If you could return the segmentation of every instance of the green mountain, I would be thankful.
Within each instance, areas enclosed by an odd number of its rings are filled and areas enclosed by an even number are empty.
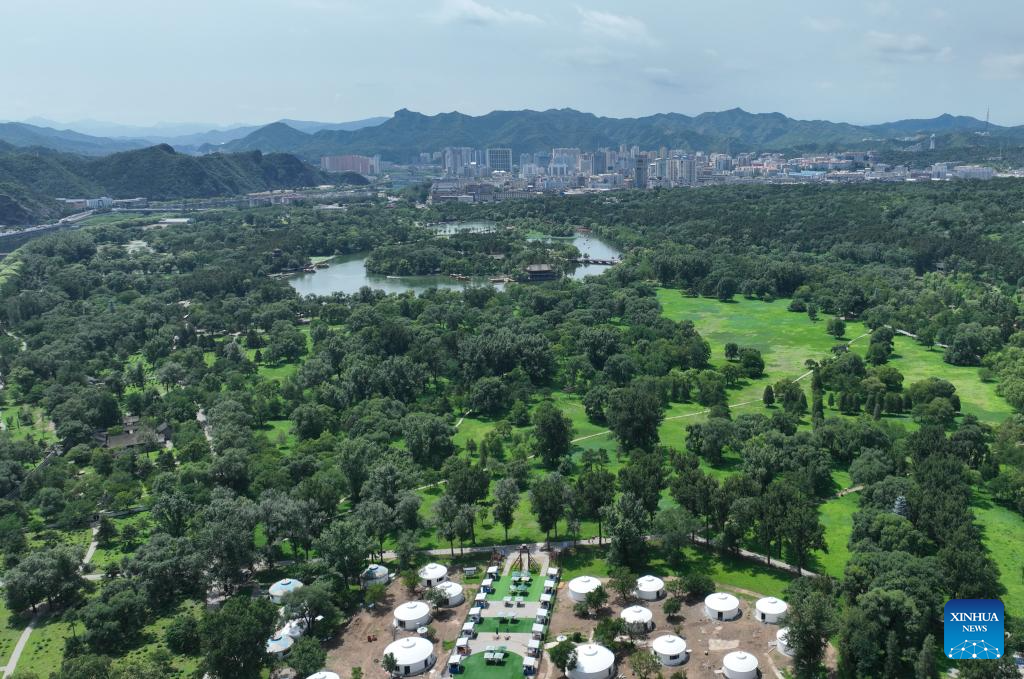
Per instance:
[[[147,145],[146,141],[129,139],[113,139],[82,134],[71,130],[61,130],[22,123],[0,123],[0,140],[16,147],[44,147],[63,152],[87,155],[104,155],[115,152],[141,148]]]
[[[52,199],[58,197],[85,197],[105,195],[115,198],[143,196],[153,200],[165,200],[236,195],[256,191],[317,185],[331,180],[317,169],[288,154],[264,154],[258,151],[229,154],[214,154],[196,157],[175,152],[169,145],[158,146],[113,154],[98,158],[89,158],[42,149],[14,149],[0,146],[0,224],[24,224],[54,216],[60,207]]]

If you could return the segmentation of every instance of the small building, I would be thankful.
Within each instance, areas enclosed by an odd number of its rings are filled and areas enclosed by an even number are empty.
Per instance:
[[[493,578],[488,577],[483,579],[481,583],[481,591],[488,593],[494,593],[495,589],[493,584],[494,582]]]
[[[758,667],[758,660],[754,655],[743,651],[736,651],[727,654],[723,660],[723,670],[724,676],[728,679],[755,679],[759,676]]]
[[[434,587],[440,583],[448,579],[448,569],[443,565],[436,563],[429,563],[420,569],[418,573],[421,584],[425,587]]]
[[[546,576],[547,578],[552,579],[558,580],[560,577],[560,569],[556,567],[550,567],[547,569]]]
[[[665,594],[665,584],[662,579],[652,575],[645,575],[637,579],[636,591],[638,598],[648,601],[652,601],[660,599]]]
[[[568,679],[607,679],[615,674],[615,657],[611,650],[598,644],[589,643],[576,646],[576,666],[566,672]]]
[[[528,656],[523,659],[523,672],[524,676],[532,676],[536,674],[538,668],[539,662],[537,657]]]
[[[793,649],[788,644],[788,638],[789,628],[785,627],[778,630],[776,634],[777,650],[782,654],[788,656],[793,656]]]
[[[546,579],[543,586],[544,588],[544,593],[550,594],[554,592],[557,587],[557,581],[553,579]]]
[[[450,656],[448,662],[448,672],[453,675],[461,673],[463,670],[462,662],[464,657],[455,650]]]
[[[538,639],[530,639],[527,644],[527,655],[534,657],[539,657],[541,653],[541,646],[542,642]]]
[[[705,613],[708,618],[714,620],[732,620],[740,616],[738,599],[734,596],[730,594],[722,592],[718,592],[708,595],[705,599]]]
[[[394,626],[398,627],[405,630],[412,631],[428,624],[431,620],[431,616],[430,607],[424,601],[414,601],[404,603],[397,607],[394,612]]]
[[[577,602],[584,601],[587,595],[601,586],[600,580],[592,576],[584,575],[572,579],[568,584],[569,595],[572,600]]]
[[[435,588],[445,593],[446,597],[446,601],[442,605],[449,607],[454,607],[460,605],[465,601],[465,597],[462,585],[452,581],[448,580],[437,585]]]
[[[543,640],[546,630],[546,625],[542,623],[538,622],[533,622],[531,629],[532,638],[538,640]]]
[[[266,653],[277,658],[283,658],[289,654],[295,641],[291,636],[276,634],[266,641]]]
[[[788,610],[788,604],[782,600],[772,597],[766,597],[758,600],[755,605],[756,611],[756,620],[766,623],[779,623],[785,615]]]
[[[656,638],[652,641],[651,646],[652,650],[659,661],[664,666],[676,666],[682,664],[688,660],[688,652],[685,640],[677,635],[671,634],[667,634]]]
[[[268,593],[271,601],[275,604],[281,604],[284,596],[290,592],[298,590],[304,586],[302,582],[296,579],[290,579],[286,578],[273,583],[269,588]]]
[[[387,585],[390,580],[390,573],[388,568],[379,564],[370,564],[363,572],[360,576],[361,583],[364,588],[376,585]]]
[[[630,630],[648,632],[654,629],[653,614],[651,610],[647,608],[637,605],[624,608],[620,616]]]
[[[477,633],[475,629],[476,623],[471,621],[466,621],[462,627],[460,636],[468,638],[473,639],[477,637]]]
[[[550,264],[530,264],[525,267],[525,272],[529,282],[534,282],[554,280],[558,278],[558,274]]]
[[[543,593],[540,598],[540,607],[544,609],[548,609],[551,605],[553,599],[553,595],[549,593]]]
[[[388,645],[383,652],[385,656],[390,654],[395,659],[397,666],[396,672],[398,676],[409,676],[422,674],[431,668],[436,661],[433,643],[422,637],[407,637],[395,641]]]
[[[470,609],[468,616],[468,619],[476,623],[482,623],[482,607],[475,606]]]

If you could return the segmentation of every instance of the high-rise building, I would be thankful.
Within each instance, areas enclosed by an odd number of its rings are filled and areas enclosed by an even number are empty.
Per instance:
[[[321,159],[321,170],[328,172],[356,172],[362,174],[374,174],[373,169],[375,165],[374,159],[369,157],[357,155],[337,155],[335,156],[323,156]]]
[[[635,156],[634,173],[634,188],[646,189],[648,181],[648,165],[649,161],[646,153],[637,152]]]
[[[487,166],[493,171],[512,172],[512,152],[510,148],[489,148],[487,151]]]

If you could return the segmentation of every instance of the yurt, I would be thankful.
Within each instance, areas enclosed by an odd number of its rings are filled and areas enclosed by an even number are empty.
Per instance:
[[[394,610],[394,625],[405,630],[413,631],[420,627],[428,624],[431,620],[431,614],[429,605],[421,601],[404,602]]]
[[[363,572],[360,576],[361,583],[363,587],[369,587],[375,585],[388,584],[390,573],[388,568],[379,564],[370,564]]]
[[[448,575],[448,569],[443,565],[436,563],[429,563],[420,569],[418,573],[421,584],[426,587],[433,587],[447,579]]]
[[[756,679],[758,675],[758,660],[754,655],[743,651],[735,651],[727,654],[723,660],[723,670],[724,674],[727,679]]]
[[[739,617],[739,602],[737,598],[729,593],[717,592],[707,596],[705,600],[705,613],[708,618],[714,620],[730,620]]]
[[[383,652],[385,656],[389,654],[393,656],[397,664],[396,675],[401,676],[408,676],[422,674],[432,667],[436,660],[433,643],[422,637],[407,637],[395,641],[388,645]]]
[[[287,655],[290,651],[295,642],[293,638],[286,635],[276,634],[266,641],[266,652],[270,655],[281,658]]]
[[[584,601],[587,594],[595,590],[602,585],[600,580],[592,576],[584,575],[572,579],[568,584],[569,594],[572,600],[577,602]]]
[[[305,620],[299,618],[290,620],[284,624],[281,628],[277,630],[276,635],[285,635],[297,640],[305,633],[306,628],[306,624]]]
[[[789,627],[778,629],[776,634],[777,648],[779,652],[787,656],[793,656],[793,649],[788,644],[788,639]]]
[[[642,600],[653,601],[662,597],[665,592],[664,588],[665,584],[662,579],[652,575],[646,575],[637,579],[636,590],[637,596]]]
[[[443,605],[450,607],[458,606],[464,602],[465,598],[462,585],[452,581],[445,581],[437,584],[436,589],[443,591],[447,597],[446,601]]]
[[[651,643],[651,647],[656,657],[663,666],[674,666],[682,664],[688,659],[688,653],[685,640],[677,635],[669,634],[655,638]]]
[[[336,673],[328,671],[321,671],[307,677],[307,679],[341,679],[340,676]]]
[[[788,605],[782,600],[772,597],[760,598],[756,603],[756,620],[766,623],[779,623],[788,610]]]
[[[636,629],[648,632],[654,628],[653,615],[651,610],[642,606],[635,605],[626,608],[621,612],[620,616],[627,626],[632,629]]]
[[[588,643],[576,646],[576,666],[566,672],[568,679],[605,679],[615,674],[615,658],[613,653],[605,647],[597,644]]]
[[[276,604],[281,604],[284,596],[289,593],[303,587],[303,583],[299,580],[286,578],[278,581],[272,584],[268,591],[271,601]]]

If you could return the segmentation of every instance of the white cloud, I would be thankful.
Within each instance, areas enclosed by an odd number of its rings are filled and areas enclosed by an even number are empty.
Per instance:
[[[521,23],[526,24],[539,24],[543,22],[537,15],[515,10],[500,9],[483,4],[474,0],[442,0],[441,5],[432,17],[439,23],[466,23],[478,25]]]
[[[986,78],[998,80],[1011,80],[1024,79],[1024,53],[992,55],[982,60],[983,72]]]
[[[809,16],[802,19],[802,24],[808,29],[815,32],[826,33],[834,32],[842,26],[842,22],[838,19],[834,17],[811,17]]]
[[[582,19],[582,27],[587,33],[618,40],[654,44],[658,42],[650,33],[645,23],[635,17],[594,10],[588,10],[581,7],[576,7]]]
[[[925,36],[915,33],[898,34],[873,30],[867,32],[865,37],[867,45],[879,58],[888,61],[918,62],[928,60],[949,61],[952,56],[952,49],[948,47],[938,48],[932,45]]]

